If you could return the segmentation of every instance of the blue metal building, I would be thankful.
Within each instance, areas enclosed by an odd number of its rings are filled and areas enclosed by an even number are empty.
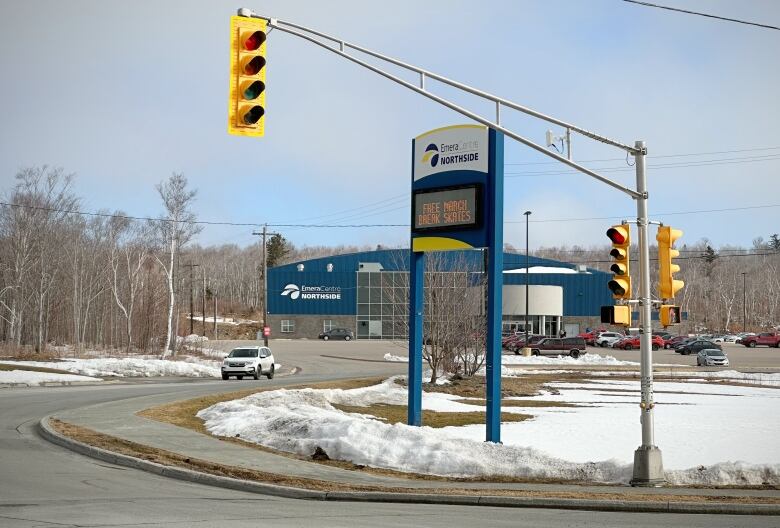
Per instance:
[[[404,323],[408,313],[405,297],[408,286],[408,250],[377,250],[308,260],[271,268],[268,273],[268,309],[272,335],[279,337],[315,337],[324,330],[336,327],[351,328],[358,338],[389,339],[406,339]],[[597,270],[554,260],[531,257],[528,276],[530,304],[529,313],[525,315],[525,256],[506,252],[504,258],[504,330],[522,330],[527,321],[534,333],[556,334],[564,329],[570,334],[587,326],[597,325],[601,306],[614,304],[607,285],[612,275]],[[436,254],[437,271],[481,272],[483,255],[481,251],[454,251]]]

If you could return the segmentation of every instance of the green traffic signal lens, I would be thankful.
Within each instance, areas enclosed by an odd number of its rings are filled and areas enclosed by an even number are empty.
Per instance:
[[[257,123],[264,115],[264,111],[263,107],[259,106],[253,106],[243,117],[244,124],[249,125],[253,125]]]
[[[613,294],[617,296],[621,296],[625,295],[626,291],[618,282],[613,280],[614,281],[609,281],[608,286],[610,290]]]
[[[254,81],[244,90],[243,95],[244,99],[249,100],[253,100],[260,96],[260,95],[265,89],[265,84],[261,81]]]

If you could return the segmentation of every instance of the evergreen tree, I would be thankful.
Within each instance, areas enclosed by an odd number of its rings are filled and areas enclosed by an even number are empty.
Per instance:
[[[284,258],[289,254],[291,250],[289,242],[284,237],[279,234],[272,235],[266,243],[266,249],[267,253],[266,257],[267,261],[267,266],[270,268],[281,264]]]
[[[771,235],[770,234],[770,239],[768,244],[771,249],[776,252],[780,252],[780,235],[776,233]]]

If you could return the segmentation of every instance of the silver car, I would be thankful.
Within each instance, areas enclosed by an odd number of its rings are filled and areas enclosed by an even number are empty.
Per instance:
[[[697,356],[697,366],[729,366],[729,361],[723,350],[713,349],[702,349]]]
[[[623,334],[616,332],[601,332],[595,341],[595,344],[600,347],[610,347],[616,342],[621,339],[625,337]]]
[[[270,349],[262,346],[250,346],[233,349],[224,359],[221,369],[222,379],[227,380],[230,376],[234,376],[241,380],[245,376],[251,376],[255,379],[259,379],[260,375],[265,375],[269,379],[274,378],[275,368],[275,361]]]

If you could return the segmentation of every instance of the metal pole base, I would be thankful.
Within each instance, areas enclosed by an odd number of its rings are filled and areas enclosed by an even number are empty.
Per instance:
[[[657,487],[666,483],[664,475],[661,450],[655,446],[640,446],[635,452],[634,458],[633,477],[630,482],[631,486],[648,487]]]

